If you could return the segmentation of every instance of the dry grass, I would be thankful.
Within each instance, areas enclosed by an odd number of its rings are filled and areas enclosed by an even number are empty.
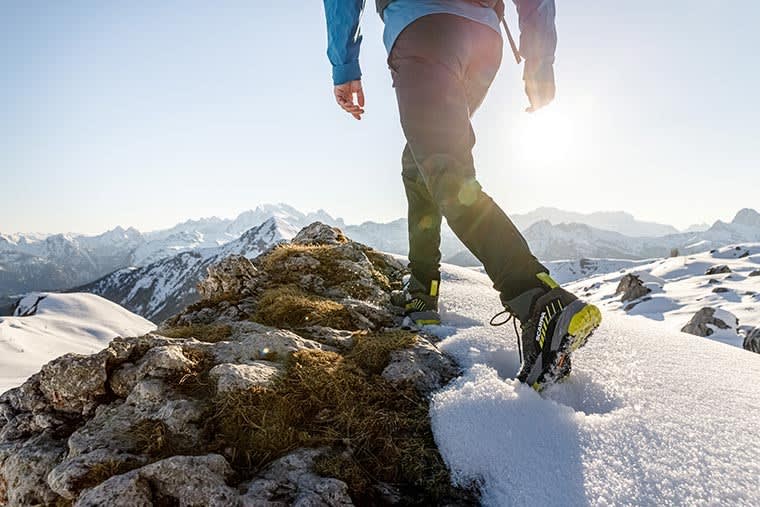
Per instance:
[[[226,292],[224,293],[218,294],[210,298],[202,299],[188,306],[183,312],[186,314],[197,312],[205,308],[213,308],[223,302],[227,302],[233,305],[238,304],[242,298],[241,294],[233,292]]]
[[[136,450],[141,454],[157,458],[167,457],[177,453],[177,446],[166,423],[160,420],[146,419],[133,426],[128,430],[127,434],[135,443]]]
[[[416,342],[416,335],[406,331],[399,330],[389,332],[357,335],[353,347],[346,357],[354,362],[365,371],[372,374],[380,374],[388,363],[390,355],[393,351],[410,347]]]
[[[169,327],[159,331],[160,334],[169,338],[194,338],[200,341],[211,343],[223,341],[231,337],[233,331],[231,326],[219,324],[190,324],[192,325],[175,326]]]
[[[95,486],[116,475],[122,474],[141,466],[138,462],[131,463],[127,463],[113,459],[104,462],[96,463],[90,467],[86,475],[78,480],[76,486],[76,490],[81,490]]]
[[[245,392],[231,393],[217,401],[210,423],[221,448],[233,450],[232,460],[236,469],[254,471],[274,459],[299,447],[333,446],[346,451],[323,457],[318,464],[319,473],[346,481],[355,500],[371,501],[370,485],[377,481],[403,484],[423,493],[426,499],[434,499],[451,491],[448,472],[436,448],[429,424],[427,402],[410,386],[393,386],[376,373],[385,367],[392,348],[408,346],[415,337],[407,333],[363,336],[355,352],[345,356],[331,352],[308,350],[298,351],[289,358],[285,375],[271,388],[254,388]]]
[[[257,311],[252,319],[266,325],[287,328],[295,328],[313,325],[318,325],[340,329],[357,329],[350,314],[344,305],[322,297],[307,293],[293,284],[266,290],[259,299]]]

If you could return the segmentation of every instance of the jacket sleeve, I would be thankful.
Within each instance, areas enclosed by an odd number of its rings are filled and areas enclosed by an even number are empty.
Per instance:
[[[555,0],[513,0],[518,11],[520,34],[519,52],[526,61],[526,71],[553,64],[557,43],[557,37],[555,25]]]
[[[364,6],[364,0],[324,0],[324,5],[327,25],[328,41],[327,55],[333,67],[332,75],[335,86],[349,81],[360,79],[361,75],[359,63],[359,55],[362,38],[359,25]]]

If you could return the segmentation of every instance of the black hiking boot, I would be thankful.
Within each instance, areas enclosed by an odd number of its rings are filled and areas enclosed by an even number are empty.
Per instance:
[[[601,312],[595,305],[584,302],[569,292],[563,289],[547,273],[539,273],[538,277],[545,286],[528,291],[505,303],[506,311],[520,320],[522,331],[520,339],[523,354],[521,368],[517,377],[521,381],[531,386],[539,392],[548,386],[564,379],[571,371],[570,357],[573,352],[584,345],[601,322]]]
[[[405,283],[402,291],[395,292],[391,297],[392,303],[404,309],[404,319],[401,326],[406,329],[412,329],[419,328],[425,325],[439,325],[441,321],[438,311],[438,294],[439,280],[432,280],[429,286],[427,287],[413,276],[409,276]]]

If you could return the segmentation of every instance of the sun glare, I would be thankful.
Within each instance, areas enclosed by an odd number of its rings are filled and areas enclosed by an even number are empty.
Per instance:
[[[549,165],[556,165],[578,157],[579,153],[578,137],[576,133],[578,126],[574,124],[570,116],[558,109],[550,107],[531,114],[524,115],[517,129],[515,146],[523,162],[544,166]]]

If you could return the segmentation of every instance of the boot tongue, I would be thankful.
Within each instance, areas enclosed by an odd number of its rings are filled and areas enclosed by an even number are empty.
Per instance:
[[[536,300],[547,292],[547,290],[543,288],[533,288],[508,301],[504,302],[505,307],[524,325],[530,318],[533,307]]]

